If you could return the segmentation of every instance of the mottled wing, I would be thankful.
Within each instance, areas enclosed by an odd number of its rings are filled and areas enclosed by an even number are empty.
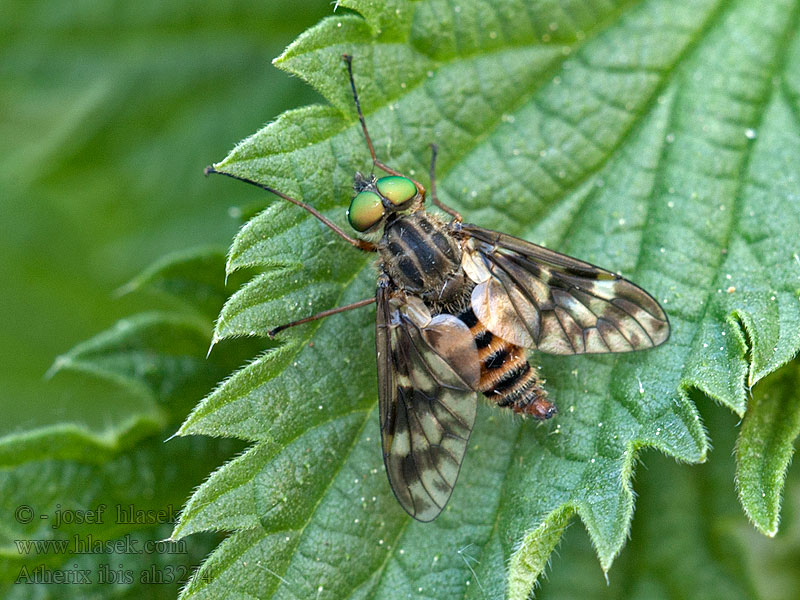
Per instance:
[[[425,323],[418,323],[400,308],[389,305],[387,290],[378,288],[377,340],[380,420],[384,460],[391,488],[403,508],[418,521],[430,521],[437,517],[448,501],[455,485],[474,423],[477,405],[476,388],[479,377],[479,364],[474,340],[467,327],[452,315],[440,315]]]
[[[462,229],[471,236],[472,259],[486,275],[474,288],[471,302],[474,313],[491,332],[515,344],[548,353],[561,355],[591,353],[626,352],[658,346],[668,339],[670,330],[666,314],[653,297],[640,287],[618,275],[590,264],[508,235],[465,224]]]

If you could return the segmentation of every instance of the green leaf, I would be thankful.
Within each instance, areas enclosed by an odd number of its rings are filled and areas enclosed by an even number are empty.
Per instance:
[[[579,528],[570,528],[553,560],[552,570],[535,596],[542,600],[568,598],[663,600],[683,598],[791,600],[795,598],[800,579],[797,563],[800,547],[800,520],[797,513],[800,473],[795,464],[787,484],[787,504],[780,532],[774,539],[766,537],[756,531],[742,512],[734,493],[734,473],[738,469],[733,456],[737,432],[737,418],[718,407],[706,407],[702,415],[715,445],[708,463],[688,469],[669,458],[648,453],[645,457],[646,468],[637,473],[638,502],[630,541],[622,551],[606,581],[596,563],[589,539]],[[796,364],[766,379],[764,387],[773,390],[784,377],[796,370]]]
[[[795,362],[763,384],[756,387],[743,422],[740,436],[736,448],[737,470],[737,485],[740,499],[745,511],[759,530],[773,537],[777,533],[780,516],[781,496],[788,467],[794,452],[794,443],[800,432],[800,368]]]
[[[148,582],[166,584],[175,594],[190,572],[190,566],[219,541],[213,535],[198,539],[191,552],[184,545],[147,551],[147,546],[165,538],[181,504],[198,479],[232,453],[241,450],[241,443],[229,440],[183,439],[163,443],[197,397],[208,393],[217,381],[263,345],[226,343],[210,359],[206,358],[212,327],[210,319],[201,316],[215,296],[221,306],[221,283],[224,270],[224,254],[201,250],[164,260],[137,279],[139,289],[152,285],[171,297],[173,304],[183,303],[185,312],[138,313],[57,358],[51,370],[51,400],[57,399],[52,425],[41,426],[42,414],[36,414],[39,426],[0,438],[2,511],[15,517],[20,507],[29,507],[34,518],[28,521],[18,517],[7,521],[0,536],[0,590],[11,598],[22,589],[35,590],[43,597],[82,597],[76,587],[55,585],[35,569],[59,570],[68,560],[67,572],[85,571],[91,582],[110,581],[121,598],[133,584],[132,598]],[[103,517],[89,521],[60,517],[83,511],[102,511]],[[108,567],[121,579],[109,581]],[[145,552],[123,551],[119,548],[132,548]],[[138,519],[136,510],[150,517]]]
[[[213,545],[219,542],[219,536],[209,535],[196,537],[191,544],[181,545],[162,541],[168,533],[168,528],[161,525],[132,532],[109,541],[124,551],[107,554],[94,551],[70,558],[67,568],[63,570],[65,577],[73,577],[73,582],[35,584],[37,577],[42,577],[41,560],[32,567],[21,567],[13,575],[16,583],[0,587],[6,600],[85,600],[89,598],[97,598],[121,600],[135,600],[145,598],[175,598],[178,590],[186,581],[192,565],[196,564]],[[79,579],[78,573],[85,573],[91,584]],[[141,550],[152,547],[160,548],[155,552]]]
[[[13,466],[30,460],[51,459],[85,460],[93,463],[104,462],[143,437],[172,428],[191,406],[231,370],[239,366],[264,344],[227,344],[207,358],[212,326],[211,319],[227,297],[224,285],[224,253],[200,249],[166,257],[137,277],[127,288],[140,291],[150,289],[171,300],[171,305],[184,307],[184,312],[141,313],[119,321],[113,327],[82,343],[57,358],[48,373],[50,380],[49,395],[43,398],[41,407],[28,404],[17,407],[19,417],[13,413],[9,421],[17,429],[0,438],[0,465]]]
[[[92,567],[93,582],[97,583],[99,563],[106,562],[116,569],[116,562],[125,561],[125,537],[141,535],[154,542],[165,539],[169,532],[163,528],[170,525],[194,482],[226,454],[237,451],[241,444],[230,441],[195,439],[164,443],[164,435],[140,438],[135,448],[127,449],[94,464],[82,459],[63,458],[31,460],[13,469],[0,472],[0,485],[4,491],[0,502],[3,513],[17,517],[19,507],[30,507],[34,518],[29,524],[18,518],[6,519],[0,540],[0,590],[11,588],[24,568],[30,571],[41,565],[54,569],[66,563],[69,571],[78,554],[88,554]],[[188,567],[186,552],[148,552],[141,561],[146,569],[149,563],[161,561],[184,566],[184,575]],[[99,511],[100,520],[91,523],[68,521],[66,517],[58,517],[73,511]],[[136,520],[136,511],[150,514],[149,521]],[[198,547],[208,549],[213,546],[207,540],[198,540]],[[40,586],[29,586],[29,591],[37,587],[43,592],[50,587],[40,579]],[[107,546],[121,539],[123,546]],[[64,543],[63,548],[47,543]],[[99,551],[96,544],[104,544]]]
[[[141,437],[167,428],[183,415],[188,408],[259,346],[255,344],[242,345],[229,344],[207,358],[212,321],[200,315],[221,306],[227,296],[222,282],[224,257],[220,252],[201,249],[165,258],[145,271],[129,285],[130,289],[153,289],[188,308],[188,313],[167,312],[139,314],[119,321],[110,329],[80,344],[56,359],[49,373],[63,391],[56,416],[58,424],[7,437],[0,442],[0,457],[4,448],[10,461],[23,462],[34,457],[104,460]],[[71,418],[65,418],[62,412],[72,402]]]
[[[201,315],[214,319],[230,294],[226,289],[226,284],[220,274],[224,273],[226,260],[224,250],[217,248],[202,248],[179,252],[165,256],[120,289],[121,294],[145,291],[179,301],[183,308],[198,309]]]
[[[355,114],[341,55],[349,52],[377,156],[404,173],[426,180],[431,141],[439,144],[438,187],[441,198],[475,223],[508,232],[623,273],[652,292],[669,313],[674,331],[669,342],[656,350],[620,356],[559,358],[535,355],[561,413],[543,426],[504,419],[499,410],[482,406],[457,489],[445,512],[432,524],[413,523],[396,504],[381,469],[378,441],[372,309],[347,313],[285,331],[281,349],[263,354],[209,395],[185,422],[180,432],[235,437],[255,443],[245,455],[221,468],[193,497],[174,535],[226,526],[238,530],[205,564],[182,597],[213,597],[235,580],[242,594],[260,597],[405,597],[423,593],[436,597],[527,597],[572,513],[582,519],[603,571],[607,572],[629,535],[634,499],[631,477],[641,449],[650,447],[682,462],[704,462],[709,447],[692,395],[701,392],[740,416],[747,410],[747,389],[791,359],[800,350],[800,257],[800,185],[794,171],[800,155],[800,44],[796,3],[652,0],[543,3],[423,0],[388,4],[350,1],[346,5],[361,13],[332,16],[305,33],[275,63],[312,84],[331,104],[290,111],[237,146],[215,169],[262,182],[313,205],[344,228],[354,171],[368,172],[371,164]],[[229,254],[228,271],[255,266],[262,271],[225,304],[214,337],[264,336],[274,326],[374,294],[375,274],[372,262],[297,208],[278,200],[241,229]]]

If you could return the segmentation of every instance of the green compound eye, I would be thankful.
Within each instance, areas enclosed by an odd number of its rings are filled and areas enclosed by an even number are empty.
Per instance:
[[[378,179],[376,184],[378,191],[394,205],[401,205],[413,198],[417,193],[417,188],[411,180],[405,177],[397,176],[388,176]]]
[[[370,191],[362,191],[353,198],[347,213],[348,219],[350,224],[356,231],[363,232],[367,230],[380,221],[384,214],[385,210],[381,199],[379,195]]]

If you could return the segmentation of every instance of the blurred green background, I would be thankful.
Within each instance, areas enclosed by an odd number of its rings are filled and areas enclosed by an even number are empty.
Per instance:
[[[295,2],[92,2],[57,3],[4,0],[0,5],[0,212],[0,282],[0,368],[2,424],[0,434],[34,425],[35,407],[52,404],[44,374],[56,356],[136,310],[153,308],[147,299],[115,295],[115,290],[164,253],[209,243],[227,246],[239,223],[229,215],[229,207],[257,202],[258,192],[218,178],[203,178],[202,167],[223,158],[235,143],[284,111],[319,99],[308,86],[273,67],[270,62],[300,33],[334,10],[327,0]]]

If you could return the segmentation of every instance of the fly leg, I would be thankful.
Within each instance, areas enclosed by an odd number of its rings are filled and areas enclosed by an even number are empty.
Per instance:
[[[375,297],[371,297],[357,302],[332,309],[326,310],[311,316],[276,327],[268,332],[269,338],[274,338],[277,333],[291,327],[302,324],[321,319],[332,315],[366,306],[375,302]]]
[[[435,144],[431,144],[432,154],[430,169],[431,195],[431,199],[435,206],[436,206],[453,217],[453,220],[460,223],[463,220],[461,214],[447,206],[439,200],[436,192],[435,171],[435,165],[438,152],[438,146]]]

